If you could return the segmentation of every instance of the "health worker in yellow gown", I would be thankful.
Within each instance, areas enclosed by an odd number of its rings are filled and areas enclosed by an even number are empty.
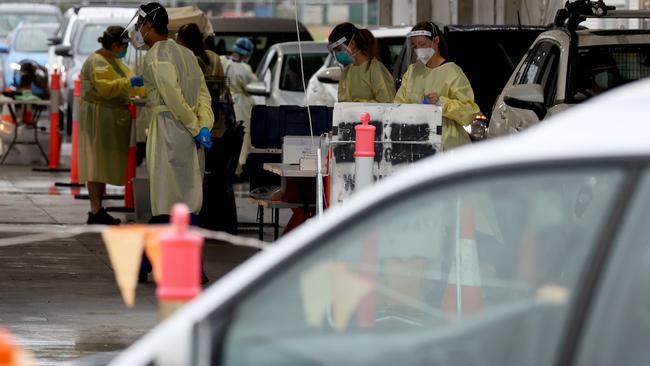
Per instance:
[[[409,44],[414,48],[418,62],[410,65],[403,77],[401,85],[395,97],[395,103],[415,103],[435,104],[442,108],[443,125],[442,132],[442,148],[448,150],[469,143],[471,139],[463,127],[470,124],[480,110],[478,106],[474,101],[474,94],[469,81],[459,66],[447,60],[448,57],[446,43],[440,30],[433,22],[420,22],[414,26],[411,32],[407,35]]]
[[[393,77],[379,59],[377,42],[371,32],[366,29],[359,29],[351,23],[341,23],[334,28],[328,37],[329,43],[328,48],[338,62],[343,68],[338,90],[338,102],[392,103],[395,95],[395,83]]]
[[[131,132],[131,118],[128,108],[131,96],[143,94],[143,78],[133,75],[133,72],[120,60],[126,55],[129,37],[124,34],[124,27],[110,25],[98,40],[102,47],[88,57],[82,67],[80,75],[81,85],[78,126],[79,181],[87,182],[91,210],[88,214],[87,224],[119,224],[120,220],[110,216],[102,206],[102,200],[105,190],[106,184],[125,185],[128,152]]]

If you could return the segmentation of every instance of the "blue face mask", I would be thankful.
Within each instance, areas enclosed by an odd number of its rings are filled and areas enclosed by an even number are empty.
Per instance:
[[[351,55],[348,52],[344,51],[339,51],[341,52],[336,52],[335,56],[337,61],[341,64],[345,66],[349,65],[353,63],[353,59]]]
[[[124,49],[117,53],[116,57],[120,59],[121,59],[125,57],[127,52],[127,48],[124,48]]]

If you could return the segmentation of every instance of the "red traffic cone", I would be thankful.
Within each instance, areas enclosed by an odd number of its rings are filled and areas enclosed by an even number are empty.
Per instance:
[[[474,207],[470,204],[466,202],[462,206],[460,229],[460,235],[454,261],[450,271],[448,283],[442,302],[442,310],[447,313],[460,315],[479,311],[483,307],[479,261],[476,243]],[[459,267],[456,262],[460,263]]]

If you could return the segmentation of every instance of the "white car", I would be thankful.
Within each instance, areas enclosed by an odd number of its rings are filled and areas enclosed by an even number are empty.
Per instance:
[[[88,55],[102,46],[97,40],[109,25],[115,25],[126,26],[133,17],[137,9],[133,8],[93,7],[81,7],[77,13],[73,13],[61,27],[57,36],[52,41],[49,53],[50,63],[50,73],[56,68],[61,72],[62,88],[62,104],[66,114],[68,132],[71,133],[72,104],[68,102],[73,100],[74,80]],[[126,62],[133,64],[135,52],[130,45]]]
[[[230,272],[179,311],[113,360],[111,366],[183,365],[585,365],[644,364],[650,359],[648,309],[650,294],[650,226],[646,225],[650,210],[650,123],[650,80],[622,88],[577,107],[515,137],[492,140],[431,157],[360,192],[340,206],[327,210],[321,219],[313,219]]]
[[[273,45],[267,51],[258,65],[256,74],[259,81],[249,84],[246,89],[255,99],[256,104],[265,104],[269,106],[292,105],[304,105],[304,90],[302,82],[299,47],[297,42],[287,42]],[[305,80],[309,79],[324,62],[328,54],[327,43],[310,41],[301,43],[304,74]]]
[[[82,20],[116,18],[118,21],[125,18],[131,18],[135,14],[136,8],[106,7],[81,7],[79,8],[70,8],[64,15],[64,20],[55,36],[50,39],[51,45],[49,52],[49,69],[50,75],[55,67],[61,72],[66,70],[60,68],[65,65],[63,57],[55,55],[56,46],[62,45],[70,47],[76,33],[80,28],[78,22]],[[115,24],[120,26],[120,23]]]
[[[597,94],[610,90],[626,83],[650,76],[650,30],[628,29],[574,29],[569,26],[562,26],[542,33],[531,46],[527,54],[518,65],[494,105],[488,128],[488,137],[496,137],[518,132],[545,119],[586,100]],[[619,12],[611,11],[607,15],[597,18],[611,18],[634,15],[638,17],[650,17],[650,12],[630,11]]]
[[[330,54],[322,66],[309,80],[305,97],[305,103],[311,105],[324,105],[332,107],[337,100],[338,86],[338,82],[340,79],[340,69],[334,57]],[[406,34],[413,28],[409,26],[396,26],[394,27],[387,27],[371,28],[370,30],[378,42],[381,61],[391,73],[394,65],[399,55],[406,38]]]

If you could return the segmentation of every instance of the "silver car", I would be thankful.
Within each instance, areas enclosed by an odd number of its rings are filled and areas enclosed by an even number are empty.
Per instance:
[[[302,80],[299,48],[297,42],[288,42],[273,45],[267,52],[259,64],[256,73],[259,81],[249,84],[246,89],[251,94],[257,97],[256,103],[270,106],[291,105],[303,105],[305,96]],[[314,73],[323,65],[328,54],[327,43],[323,42],[301,42],[305,85]]]

